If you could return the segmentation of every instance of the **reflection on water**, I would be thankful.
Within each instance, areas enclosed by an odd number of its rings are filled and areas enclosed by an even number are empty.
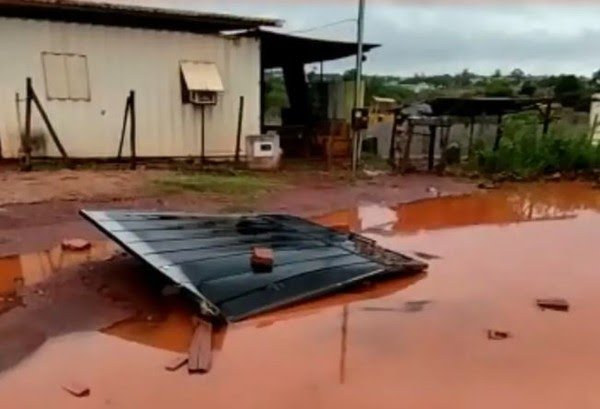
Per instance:
[[[32,287],[45,282],[66,269],[92,261],[102,260],[114,255],[118,246],[108,241],[93,242],[89,249],[82,251],[64,251],[60,245],[45,251],[0,257],[0,315],[19,305],[23,305],[22,290],[26,287]]]
[[[600,211],[600,192],[580,183],[553,183],[549,184],[525,185],[521,184],[507,186],[501,190],[481,192],[469,196],[449,197],[403,204],[395,207],[389,207],[371,204],[352,209],[343,210],[315,218],[317,222],[332,226],[346,226],[352,231],[378,234],[384,236],[399,233],[412,233],[424,230],[432,230],[486,224],[504,224],[535,221],[566,219],[576,217],[577,213],[585,210]]]

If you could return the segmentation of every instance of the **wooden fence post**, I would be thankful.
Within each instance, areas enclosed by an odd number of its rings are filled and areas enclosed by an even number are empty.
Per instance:
[[[127,123],[131,107],[131,99],[129,95],[126,99],[126,102],[124,114],[121,135],[117,156],[117,160],[120,160],[122,156],[122,152],[123,148]]]
[[[64,160],[67,162],[69,158],[66,151],[63,146],[59,139],[57,134],[50,121],[48,116],[31,85],[29,82],[31,97],[37,108],[50,134],[52,139]]]
[[[239,164],[240,154],[241,137],[243,121],[244,109],[244,96],[240,96],[239,108],[238,117],[238,123],[236,139],[235,164]]]
[[[23,157],[21,165],[21,171],[29,171],[32,169],[31,158],[31,108],[32,98],[31,94],[32,88],[31,83],[31,79],[29,76],[26,80],[26,101],[25,124],[25,131],[22,137],[22,145]]]
[[[130,113],[131,117],[130,134],[130,140],[131,156],[130,169],[135,171],[136,167],[136,117],[135,110],[136,112],[135,105],[135,91],[131,89],[129,99],[130,97]]]

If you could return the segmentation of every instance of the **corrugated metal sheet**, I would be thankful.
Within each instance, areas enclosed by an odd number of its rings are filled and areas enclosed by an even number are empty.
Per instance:
[[[239,97],[245,96],[245,108],[242,135],[259,134],[260,80],[260,43],[255,38],[232,38],[214,35],[87,25],[5,18],[0,18],[0,61],[5,62],[0,65],[0,136],[5,157],[16,157],[20,146],[20,138],[15,102],[15,93],[24,96],[26,76],[32,77],[34,87],[68,153],[75,157],[114,157],[117,153],[126,99],[130,90],[136,90],[137,130],[137,151],[140,156],[174,156],[185,157],[200,154],[201,114],[197,106],[182,103],[180,61],[200,61],[214,62],[219,71],[225,91],[219,95],[218,105],[206,108],[206,156],[230,156],[234,154]],[[41,52],[69,53],[87,56],[91,101],[60,101],[46,99],[44,75]],[[38,155],[60,156],[46,132],[46,150],[34,153]],[[45,129],[38,115],[34,116],[33,130]],[[129,151],[129,140],[125,141],[124,153]],[[21,113],[25,112],[24,103],[20,102]]]
[[[134,255],[187,290],[201,301],[204,312],[234,321],[269,310],[331,292],[368,278],[390,274],[407,274],[420,272],[426,268],[425,264],[387,250],[375,251],[374,243],[364,244],[368,239],[358,239],[351,235],[335,231],[303,219],[287,215],[216,216],[180,213],[158,213],[119,211],[82,211],[81,214]],[[273,249],[274,259],[272,272],[256,273],[251,264],[252,250],[256,245]]]
[[[198,62],[188,62],[181,62],[181,68],[188,90],[193,91],[206,91],[221,92],[225,90],[218,70],[214,63]]]

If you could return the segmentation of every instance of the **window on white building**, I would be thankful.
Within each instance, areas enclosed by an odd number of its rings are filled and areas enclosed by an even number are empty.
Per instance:
[[[48,100],[59,100],[90,101],[91,99],[87,59],[86,55],[67,53],[42,52],[42,60],[46,89],[46,95]]]

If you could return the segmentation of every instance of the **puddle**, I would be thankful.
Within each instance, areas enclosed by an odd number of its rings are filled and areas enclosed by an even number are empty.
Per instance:
[[[594,324],[600,311],[600,280],[597,257],[600,222],[600,193],[580,183],[508,186],[504,189],[455,198],[442,198],[394,207],[368,205],[319,217],[318,221],[359,231],[397,251],[433,255],[428,274],[359,287],[337,296],[320,299],[233,325],[216,335],[212,372],[203,376],[189,376],[185,370],[170,373],[162,368],[177,353],[186,352],[192,329],[189,311],[170,296],[157,303],[156,289],[141,285],[150,279],[131,264],[100,273],[109,294],[136,294],[139,299],[129,300],[140,312],[96,327],[58,332],[0,378],[0,395],[15,407],[70,407],[72,398],[60,390],[56,374],[81,379],[92,389],[87,406],[143,407],[147,408],[204,406],[263,408],[295,407],[396,408],[400,406],[423,408],[580,408],[600,406],[597,375],[600,370],[600,328]],[[536,299],[565,298],[570,304],[569,312],[540,311]],[[501,341],[488,340],[489,329],[505,331],[511,336]],[[36,274],[21,273],[25,286],[39,281]],[[96,294],[97,283],[90,283],[86,294]],[[127,285],[119,284],[120,276],[129,274]],[[4,321],[16,310],[0,317],[0,333]],[[50,314],[46,319],[59,321],[61,316]],[[39,333],[30,333],[33,344]]]

